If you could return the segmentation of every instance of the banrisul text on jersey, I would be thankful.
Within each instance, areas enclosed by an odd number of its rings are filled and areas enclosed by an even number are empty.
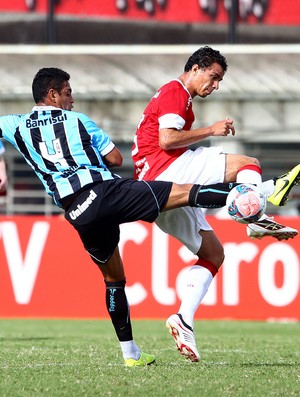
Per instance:
[[[67,120],[67,114],[65,113],[56,117],[49,117],[44,119],[34,120],[30,118],[26,119],[26,127],[30,129],[33,128],[50,125],[56,124]]]

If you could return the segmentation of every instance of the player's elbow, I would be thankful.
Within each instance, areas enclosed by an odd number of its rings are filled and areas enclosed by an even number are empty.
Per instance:
[[[121,166],[123,162],[123,158],[119,150],[115,147],[114,148],[114,149],[104,157],[104,160],[107,165],[111,167],[117,167]]]
[[[171,145],[170,141],[169,141],[166,139],[160,139],[159,142],[159,146],[162,150],[167,151],[173,149],[172,145]]]
[[[118,156],[114,156],[114,158],[110,160],[111,166],[117,167],[120,167],[123,163],[123,157],[120,155],[116,155]]]
[[[123,163],[123,159],[121,156],[116,162],[116,166],[118,166],[118,167],[122,165]]]
[[[175,148],[174,144],[176,140],[174,138],[174,130],[172,129],[163,129],[159,131],[159,141],[158,143],[160,148],[165,151],[171,150]]]

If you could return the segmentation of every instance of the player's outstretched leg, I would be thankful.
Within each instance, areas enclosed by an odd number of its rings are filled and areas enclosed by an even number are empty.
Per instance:
[[[200,355],[197,349],[196,345],[195,336],[192,328],[185,324],[180,314],[173,314],[168,318],[166,322],[166,326],[169,330],[169,332],[175,340],[176,346],[181,355],[185,356],[188,359],[193,362],[198,362],[200,358]]]
[[[273,194],[269,196],[267,200],[271,203],[276,206],[284,206],[288,200],[290,191],[294,185],[299,184],[300,180],[300,164],[299,164],[288,172],[282,175],[275,178],[275,190]]]

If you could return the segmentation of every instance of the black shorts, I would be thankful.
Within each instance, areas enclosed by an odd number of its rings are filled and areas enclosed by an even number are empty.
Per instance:
[[[148,222],[154,222],[168,201],[169,196],[172,186],[172,182],[156,181],[141,181],[129,180],[120,178],[101,182],[94,185],[82,191],[74,200],[65,212],[65,217],[77,231],[83,243],[85,248],[97,264],[104,264],[110,258],[118,244],[120,236],[119,224],[140,220]]]

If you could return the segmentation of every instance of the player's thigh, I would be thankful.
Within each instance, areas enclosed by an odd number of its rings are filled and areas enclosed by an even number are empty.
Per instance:
[[[196,255],[200,248],[202,243],[202,237],[199,233],[199,230],[212,230],[211,226],[209,225],[204,216],[203,211],[199,208],[183,207],[161,213],[155,221],[158,227],[166,233],[174,237],[180,241],[193,253]]]
[[[119,194],[115,201],[116,205],[115,207],[118,214],[119,223],[125,223],[140,220],[148,222],[154,222],[157,217],[168,202],[173,185],[173,183],[168,181],[149,181],[125,180],[120,183]]]
[[[178,158],[164,171],[155,179],[160,180],[171,181],[180,184],[190,183],[199,184],[212,184],[222,182],[224,181],[225,169],[225,159],[226,155],[222,152],[222,147],[212,147],[208,148],[204,147],[198,147],[195,151],[187,150],[183,155]]]
[[[241,168],[247,165],[255,165],[260,166],[259,162],[256,158],[248,156],[236,154],[228,154],[227,153],[226,158],[225,177],[224,182],[234,182],[236,179],[237,174],[240,168]]]

